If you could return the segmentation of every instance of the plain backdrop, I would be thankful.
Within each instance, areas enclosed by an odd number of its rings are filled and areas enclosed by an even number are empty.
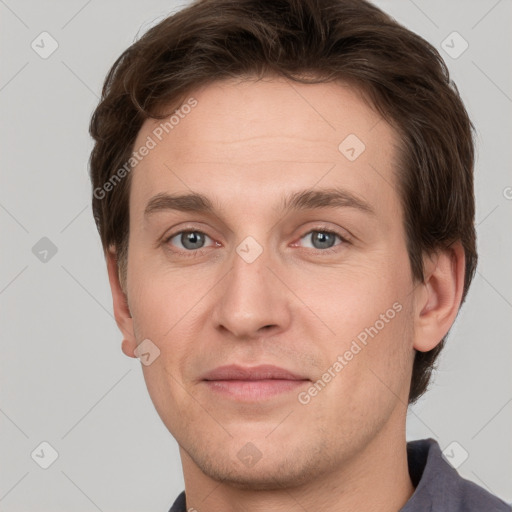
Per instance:
[[[112,316],[112,303],[102,251],[90,208],[91,193],[87,165],[92,142],[88,134],[88,122],[99,97],[104,77],[118,55],[153,24],[187,3],[158,0],[127,2],[119,0],[0,0],[0,52],[1,164],[0,211],[1,234],[0,297],[1,344],[0,365],[0,511],[166,511],[184,486],[176,443],[160,420],[147,393],[139,361],[125,357],[119,348],[122,339]],[[457,468],[460,474],[512,503],[512,273],[511,262],[512,158],[511,0],[380,0],[375,3],[441,50],[477,130],[476,194],[479,265],[472,287],[442,354],[431,390],[408,412],[407,440],[432,437],[465,461]],[[59,458],[45,470],[40,465],[51,460],[54,449]],[[47,59],[40,55],[57,43],[58,47]]]

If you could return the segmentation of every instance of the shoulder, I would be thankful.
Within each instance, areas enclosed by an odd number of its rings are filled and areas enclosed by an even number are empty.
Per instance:
[[[459,508],[457,510],[470,512],[474,511],[499,512],[512,512],[512,507],[482,487],[469,480],[463,478],[458,475],[459,481],[459,495],[458,504]]]
[[[446,512],[512,512],[512,507],[480,486],[462,477],[449,461],[449,456],[445,458],[437,441],[430,438],[407,442],[407,450],[409,471],[415,491],[401,512],[411,512],[433,510],[442,510]]]

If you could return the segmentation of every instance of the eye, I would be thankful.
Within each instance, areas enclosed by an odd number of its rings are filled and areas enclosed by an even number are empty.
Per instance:
[[[170,246],[170,250],[174,252],[183,254],[185,256],[197,256],[202,254],[204,249],[208,247],[207,240],[210,240],[210,246],[219,246],[219,244],[211,239],[208,235],[201,231],[195,230],[182,230],[167,237],[164,241],[165,244]],[[349,242],[342,234],[329,229],[318,228],[303,235],[300,240],[306,240],[306,245],[301,245],[306,248],[311,248],[323,252],[336,252],[336,247]],[[335,244],[338,238],[339,243]]]
[[[309,240],[310,244],[309,248],[320,250],[327,252],[336,251],[334,250],[336,239],[338,239],[343,243],[349,243],[341,234],[331,230],[323,229],[315,229],[317,230],[312,230],[302,237],[301,240]],[[304,247],[308,247],[307,245]]]
[[[190,230],[188,231],[181,231],[177,233],[170,235],[165,241],[165,243],[172,245],[183,251],[191,252],[196,251],[205,247],[205,243],[206,239],[212,240],[211,238],[203,232],[194,230]]]

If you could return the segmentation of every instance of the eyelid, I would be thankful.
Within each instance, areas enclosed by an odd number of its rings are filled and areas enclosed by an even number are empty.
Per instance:
[[[183,228],[168,235],[164,235],[162,240],[164,244],[168,244],[173,238],[184,233],[199,233],[203,235],[213,241],[217,245],[221,245],[204,231],[200,229],[192,228]],[[205,248],[204,247],[196,250],[190,250],[184,251],[190,253],[193,252],[198,252]],[[185,250],[181,249],[178,250],[183,251]]]
[[[329,226],[325,226],[319,225],[311,228],[304,232],[298,239],[299,241],[303,239],[307,236],[314,232],[328,233],[338,237],[340,239],[341,243],[325,249],[305,248],[320,253],[330,253],[337,252],[339,247],[344,245],[351,244],[351,238],[350,234],[341,228],[337,229],[333,228]],[[296,246],[298,244],[294,242],[293,246]]]
[[[187,257],[197,257],[203,255],[204,252],[213,247],[221,247],[222,245],[201,229],[199,229],[195,226],[187,226],[162,237],[162,243],[170,252]],[[312,251],[318,254],[332,254],[338,252],[344,246],[352,243],[351,240],[352,236],[349,232],[340,228],[334,228],[323,224],[312,226],[297,239],[299,241],[314,232],[322,232],[331,234],[340,238],[340,243],[331,247],[320,249],[299,247],[297,242],[292,243],[292,247],[298,247],[309,252]],[[189,232],[195,232],[199,233],[211,239],[214,245],[191,250],[169,247],[169,242],[177,236]]]
[[[313,232],[326,232],[334,234],[338,236],[346,242],[351,242],[355,237],[348,230],[337,225],[335,226],[328,224],[320,222],[319,224],[314,224],[309,226],[303,233],[300,237],[301,238]]]
[[[160,241],[164,243],[168,242],[172,238],[179,234],[186,232],[198,232],[203,234],[207,236],[212,239],[214,238],[206,232],[212,229],[206,226],[202,226],[202,222],[196,223],[198,224],[192,222],[190,225],[184,225],[182,223],[172,226],[160,237]]]

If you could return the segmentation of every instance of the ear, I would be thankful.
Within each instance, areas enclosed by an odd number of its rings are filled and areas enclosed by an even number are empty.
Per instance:
[[[465,255],[461,242],[455,242],[446,249],[438,251],[433,255],[424,259],[424,280],[415,291],[415,337],[413,346],[417,350],[423,352],[429,351],[436,347],[447,333],[455,320],[460,307],[464,285],[465,265]]]
[[[124,354],[130,357],[136,358],[134,351],[137,346],[133,328],[133,321],[128,304],[127,297],[123,291],[120,283],[116,253],[115,248],[111,247],[106,254],[107,269],[109,278],[113,301],[114,316],[118,327],[123,335],[122,350]]]

